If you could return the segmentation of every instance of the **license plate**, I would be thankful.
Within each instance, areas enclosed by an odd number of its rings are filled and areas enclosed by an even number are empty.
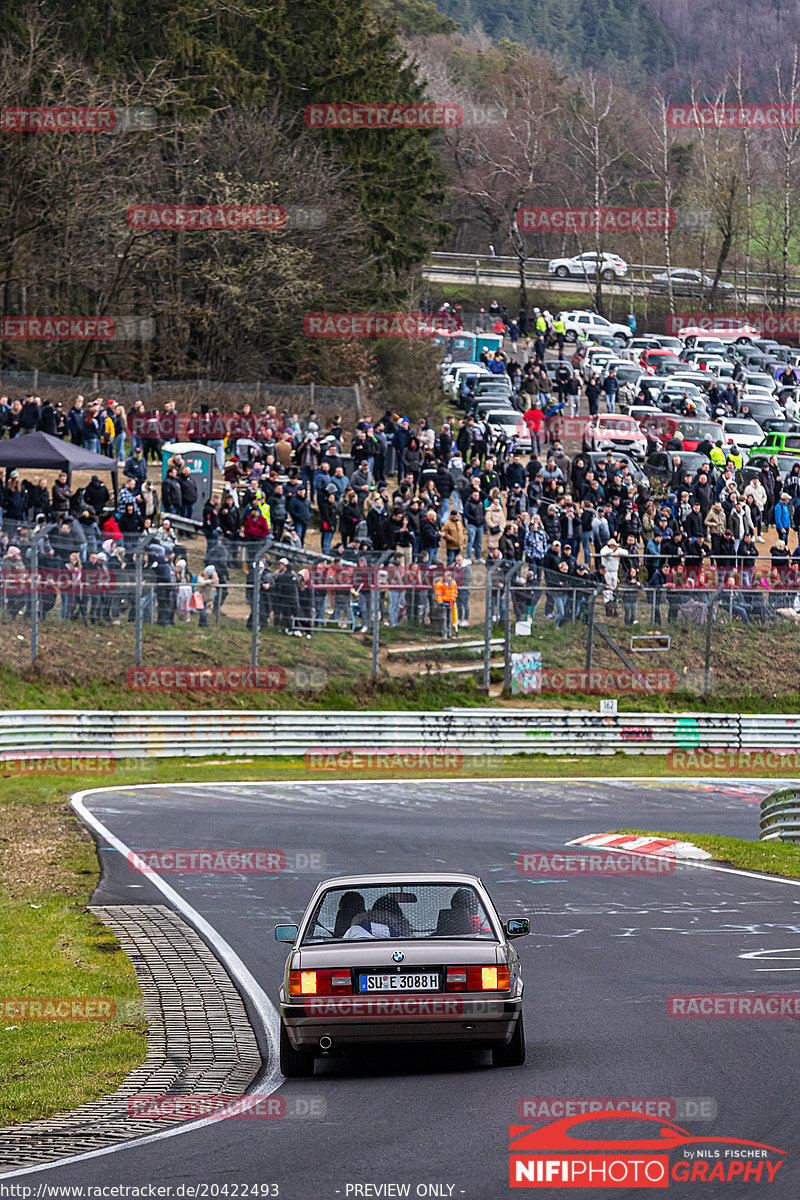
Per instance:
[[[429,973],[375,974],[359,974],[359,992],[401,992],[434,991],[439,990],[439,973]]]

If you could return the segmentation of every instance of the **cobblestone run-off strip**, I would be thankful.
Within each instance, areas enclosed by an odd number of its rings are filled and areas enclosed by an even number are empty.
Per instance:
[[[123,906],[89,906],[89,910],[112,929],[133,964],[144,998],[144,1014],[148,1022],[148,1052],[145,1061],[132,1071],[114,1093],[44,1120],[0,1128],[0,1170],[33,1165],[97,1149],[177,1126],[175,1118],[143,1119],[129,1114],[128,1101],[133,1096],[243,1096],[262,1065],[256,1038],[240,996],[224,967],[189,924],[165,905]]]

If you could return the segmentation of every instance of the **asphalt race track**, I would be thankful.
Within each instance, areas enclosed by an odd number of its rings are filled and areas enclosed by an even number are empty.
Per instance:
[[[678,1019],[667,1016],[665,999],[672,994],[796,992],[800,965],[800,886],[693,866],[657,876],[522,876],[514,865],[520,851],[560,851],[571,838],[622,826],[713,832],[751,838],[758,832],[758,803],[768,783],[699,784],[695,781],[479,782],[449,780],[145,787],[86,793],[85,806],[130,848],[278,848],[320,850],[327,859],[322,877],[365,871],[460,869],[483,877],[502,917],[529,915],[533,934],[516,942],[525,968],[528,1062],[522,1068],[492,1069],[489,1054],[387,1053],[324,1059],[313,1078],[284,1083],[280,1090],[290,1106],[324,1108],[325,1116],[225,1120],[163,1140],[27,1174],[20,1182],[36,1185],[277,1184],[284,1200],[403,1195],[402,1190],[353,1190],[353,1185],[410,1185],[409,1195],[491,1198],[508,1195],[508,1125],[526,1122],[517,1105],[526,1097],[704,1097],[716,1104],[715,1120],[674,1119],[691,1133],[741,1138],[780,1147],[788,1155],[773,1183],[669,1183],[680,1195],[800,1197],[800,1148],[797,1135],[798,1021],[790,1019]],[[166,880],[229,943],[274,1002],[286,952],[273,938],[273,924],[298,919],[320,874],[170,874]],[[97,904],[165,902],[146,876],[132,872],[117,849],[104,848]],[[636,1196],[642,1191],[569,1188],[569,1195]]]

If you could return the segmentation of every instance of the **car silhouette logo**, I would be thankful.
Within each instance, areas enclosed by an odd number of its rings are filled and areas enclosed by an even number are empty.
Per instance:
[[[399,951],[395,951],[392,955],[392,960],[396,963],[400,963],[404,961],[405,956],[403,952]]]
[[[510,1126],[510,1151],[515,1152],[570,1152],[635,1150],[640,1151],[668,1150],[691,1144],[721,1143],[755,1147],[781,1154],[786,1153],[774,1147],[748,1140],[715,1136],[696,1136],[683,1129],[660,1118],[630,1111],[609,1110],[599,1113],[574,1115],[540,1127],[514,1125]],[[653,1138],[621,1139],[605,1137],[599,1139],[572,1134],[573,1127],[587,1122],[590,1126],[599,1121],[629,1121],[633,1120],[651,1122],[655,1128]]]

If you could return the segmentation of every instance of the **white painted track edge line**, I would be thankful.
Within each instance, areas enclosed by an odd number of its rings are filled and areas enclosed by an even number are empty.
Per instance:
[[[268,1043],[269,1056],[268,1073],[247,1095],[254,1097],[270,1096],[282,1085],[283,1079],[278,1066],[278,1013],[266,994],[240,957],[209,923],[176,891],[157,874],[150,874],[150,881],[210,944],[219,958],[248,997],[260,1020]],[[57,1168],[149,1144],[188,1133],[231,1117],[221,1114],[206,1117],[160,1132],[120,1142],[100,1149],[58,1159],[48,1163],[37,1164],[0,1173],[0,1180]],[[94,788],[73,794],[70,798],[71,806],[83,822],[98,833],[103,840],[127,858],[130,848],[85,807],[84,798],[93,793]]]

